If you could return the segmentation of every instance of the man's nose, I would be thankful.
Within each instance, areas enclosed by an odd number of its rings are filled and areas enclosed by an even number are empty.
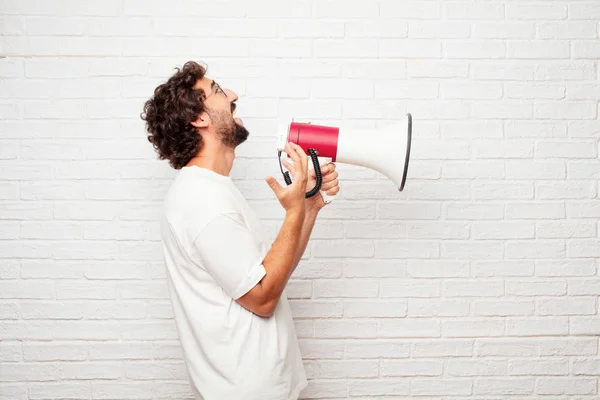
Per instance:
[[[224,89],[225,92],[230,102],[234,102],[238,100],[238,96],[236,93],[229,89]]]

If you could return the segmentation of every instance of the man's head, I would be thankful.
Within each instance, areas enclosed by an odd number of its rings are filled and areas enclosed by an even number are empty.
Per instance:
[[[198,154],[208,140],[214,140],[227,147],[234,148],[245,141],[248,136],[248,132],[239,119],[233,117],[238,97],[234,92],[221,88],[219,84],[206,76],[207,68],[190,60],[164,83],[156,88],[153,95],[145,104],[141,117],[146,123],[146,128],[149,134],[148,139],[161,159],[166,159],[173,168],[180,169]]]

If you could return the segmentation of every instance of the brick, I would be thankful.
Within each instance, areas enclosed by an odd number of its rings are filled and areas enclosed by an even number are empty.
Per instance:
[[[597,394],[597,379],[595,378],[554,377],[552,378],[540,378],[537,382],[536,393],[543,395],[560,395],[564,394],[573,395],[592,395]]]
[[[508,364],[508,374],[511,375],[527,376],[532,375],[569,375],[569,360],[542,359],[538,360],[522,359],[524,360],[511,360]]]
[[[381,377],[432,376],[442,376],[443,365],[441,361],[427,360],[381,360]]]

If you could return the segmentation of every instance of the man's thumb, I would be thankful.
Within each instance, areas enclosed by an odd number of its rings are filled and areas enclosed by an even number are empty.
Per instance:
[[[274,177],[270,176],[269,176],[265,178],[265,180],[267,183],[275,193],[277,193],[281,190],[281,186]]]

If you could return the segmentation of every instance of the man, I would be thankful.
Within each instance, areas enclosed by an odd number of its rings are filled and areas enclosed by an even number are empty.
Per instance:
[[[307,384],[305,373],[285,288],[305,249],[319,211],[325,205],[320,194],[305,200],[305,192],[315,185],[314,171],[308,172],[308,155],[298,146],[289,142],[285,149],[294,162],[282,161],[293,177],[293,184],[283,187],[271,176],[264,178],[285,210],[283,224],[274,242],[269,247],[257,217],[229,176],[235,157],[235,149],[247,139],[248,133],[241,120],[234,118],[237,95],[206,76],[206,68],[194,62],[188,62],[165,83],[156,88],[152,97],[145,103],[143,117],[149,134],[148,139],[161,159],[165,159],[178,173],[165,197],[162,230],[162,243],[170,293],[177,327],[195,397],[202,400],[296,400]],[[339,187],[334,163],[322,167],[323,179],[322,189],[330,195],[338,194]]]

